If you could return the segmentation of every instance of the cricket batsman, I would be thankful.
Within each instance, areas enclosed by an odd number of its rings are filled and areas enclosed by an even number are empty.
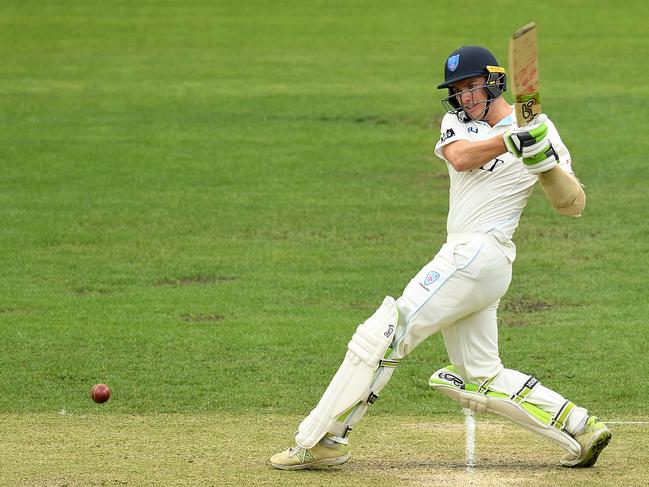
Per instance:
[[[587,410],[545,386],[535,376],[504,367],[499,356],[497,318],[498,304],[510,284],[516,249],[512,239],[528,198],[537,182],[541,185],[551,205],[561,215],[579,218],[585,206],[585,194],[572,169],[570,155],[552,121],[544,115],[538,116],[533,126],[517,127],[513,107],[501,96],[506,88],[506,73],[490,51],[480,46],[465,46],[449,54],[444,67],[444,81],[437,88],[449,90],[442,102],[446,109],[434,153],[447,164],[450,181],[450,192],[446,242],[432,260],[422,268],[408,284],[398,299],[387,296],[378,308],[353,334],[343,361],[317,405],[299,425],[295,438],[296,445],[273,456],[269,461],[273,467],[286,470],[314,468],[345,463],[350,457],[349,434],[389,380],[398,362],[431,334],[442,333],[450,364],[433,373],[429,381],[430,386],[464,407],[479,412],[495,413],[561,446],[566,452],[559,462],[565,467],[588,467],[593,465],[612,437],[608,428]]]

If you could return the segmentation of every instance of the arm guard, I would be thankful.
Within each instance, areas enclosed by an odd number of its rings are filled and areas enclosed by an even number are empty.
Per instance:
[[[568,216],[579,217],[585,206],[586,198],[582,186],[575,176],[567,173],[557,166],[550,170],[539,174],[539,180],[546,195],[555,210],[560,214]]]

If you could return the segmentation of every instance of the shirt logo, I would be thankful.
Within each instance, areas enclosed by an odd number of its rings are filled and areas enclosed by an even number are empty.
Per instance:
[[[440,140],[442,143],[444,142],[448,139],[455,136],[455,133],[453,129],[452,128],[448,128],[444,134],[443,133]]]
[[[455,54],[457,55],[450,56],[447,61],[447,65],[448,69],[452,72],[456,70],[459,64],[459,60],[460,54]]]
[[[478,134],[478,128],[473,127],[469,126],[467,130],[469,131],[467,132],[472,132],[476,134]]]

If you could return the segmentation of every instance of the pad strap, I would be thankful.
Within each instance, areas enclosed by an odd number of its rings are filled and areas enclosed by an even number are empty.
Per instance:
[[[332,422],[327,431],[328,433],[341,438],[346,438],[352,428],[338,421]]]
[[[381,359],[379,362],[379,367],[388,367],[393,368],[397,367],[399,361],[394,359]]]
[[[575,406],[573,402],[566,400],[555,416],[551,419],[551,426],[563,432],[566,424],[566,420],[571,412]]]
[[[529,377],[529,378],[519,391],[518,391],[509,398],[517,404],[524,402],[527,397],[532,391],[533,389],[540,382],[532,376]]]
[[[490,386],[498,376],[499,374],[496,375],[486,380],[478,387],[478,391],[477,392],[482,395],[487,395]]]

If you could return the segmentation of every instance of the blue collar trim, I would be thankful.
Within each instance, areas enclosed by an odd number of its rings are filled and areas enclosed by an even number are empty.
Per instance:
[[[514,114],[512,113],[500,121],[495,125],[495,127],[503,125],[515,124]]]

